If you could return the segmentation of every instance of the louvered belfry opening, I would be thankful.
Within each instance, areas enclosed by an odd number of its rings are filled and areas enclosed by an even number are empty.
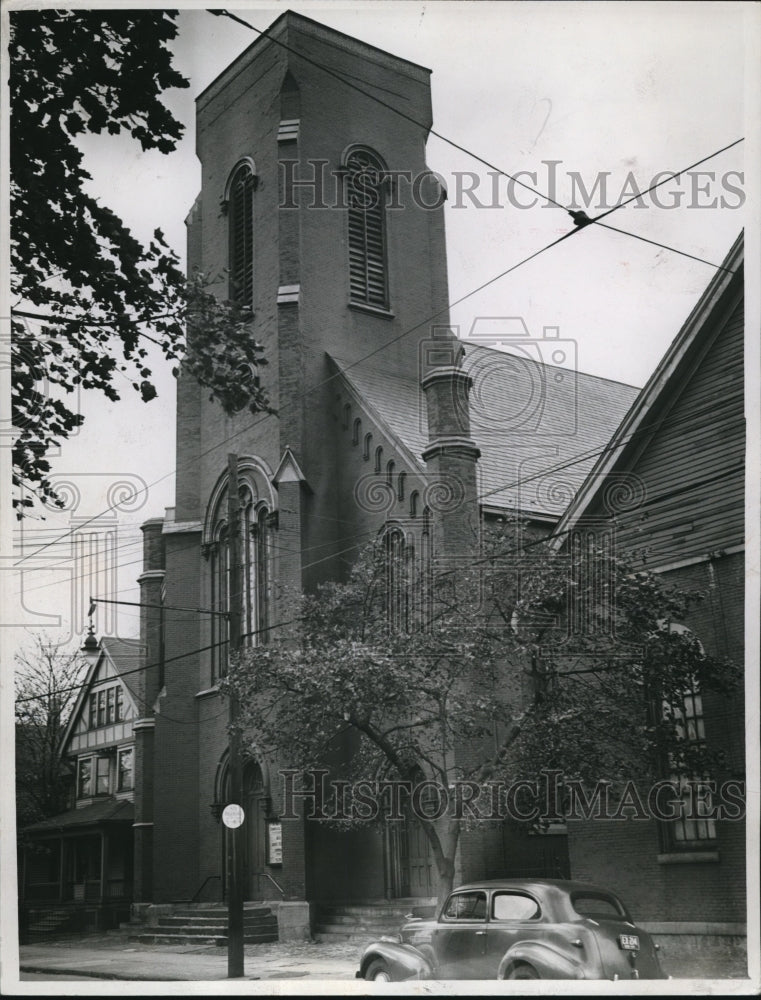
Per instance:
[[[385,239],[385,209],[384,168],[380,160],[368,149],[356,149],[346,159],[348,194],[350,277],[350,297],[352,302],[365,304],[384,309],[389,307]]]
[[[229,216],[230,250],[230,299],[240,305],[253,309],[253,205],[254,175],[249,165],[243,163],[237,170],[231,183],[228,212]]]

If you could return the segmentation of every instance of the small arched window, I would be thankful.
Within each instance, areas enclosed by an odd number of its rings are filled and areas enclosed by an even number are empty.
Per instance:
[[[229,241],[229,299],[242,307],[253,309],[254,290],[253,273],[253,195],[255,184],[255,176],[251,164],[246,160],[236,168],[229,182],[227,202]]]
[[[409,571],[407,555],[407,548],[403,532],[398,528],[392,528],[384,535],[385,577],[385,592],[387,620],[392,631],[407,631],[409,623]]]
[[[393,460],[391,460],[387,463],[386,472],[386,480],[389,485],[392,485],[395,468],[395,464]]]
[[[356,418],[354,422],[353,429],[353,444],[357,445],[359,442],[361,434],[361,418]]]
[[[343,409],[343,428],[348,429],[350,421],[351,415],[351,404],[345,403]]]
[[[383,450],[382,446],[377,446],[375,454],[375,472],[380,473],[382,469],[383,454]]]
[[[349,243],[350,298],[352,302],[373,306],[384,310],[388,308],[388,291],[386,249],[385,167],[379,157],[369,149],[355,148],[346,158]]]
[[[406,474],[403,470],[398,474],[397,489],[397,498],[400,502],[404,500],[405,492],[405,486]]]
[[[363,457],[365,461],[369,460],[371,451],[372,433],[367,433],[364,439],[364,448]]]
[[[413,491],[410,495],[410,517],[415,518],[418,512],[419,496],[418,491]]]

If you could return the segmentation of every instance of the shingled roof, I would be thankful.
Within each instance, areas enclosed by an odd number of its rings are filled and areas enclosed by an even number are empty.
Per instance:
[[[518,509],[525,513],[556,518],[563,513],[639,393],[636,387],[546,364],[533,359],[465,342],[463,366],[474,379],[470,397],[471,435],[483,453],[479,462],[479,495],[483,506]],[[428,443],[425,399],[415,371],[404,377],[364,363],[353,366],[335,357],[336,367],[369,412],[423,470],[422,453]]]
[[[73,809],[63,813],[37,822],[25,828],[25,832],[55,832],[60,830],[115,822],[122,823],[132,823],[134,819],[134,808],[133,803],[127,800],[118,800],[110,797],[87,806]]]

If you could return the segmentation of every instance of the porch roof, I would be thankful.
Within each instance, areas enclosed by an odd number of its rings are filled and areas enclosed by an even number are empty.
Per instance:
[[[117,800],[110,798],[89,805],[68,811],[38,822],[24,828],[25,833],[53,833],[73,828],[116,823],[127,823],[132,824],[134,820],[134,804],[127,800]]]

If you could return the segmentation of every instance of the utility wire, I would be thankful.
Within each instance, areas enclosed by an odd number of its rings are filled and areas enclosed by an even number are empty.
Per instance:
[[[470,149],[459,144],[403,111],[354,83],[342,74],[314,60],[259,28],[224,9],[207,9],[207,12],[215,16],[224,16],[248,28],[264,38],[287,51],[402,118],[421,128],[425,133],[433,135],[440,140],[484,165],[494,172],[502,175],[556,207],[560,208],[575,218],[577,214],[547,194],[527,184],[505,170],[493,164]],[[661,185],[676,178],[706,161],[701,159],[694,164],[652,185],[643,192],[639,192],[595,218],[590,218],[584,213],[580,213],[584,218],[583,222],[576,221],[576,225],[582,228],[589,223],[594,223],[627,204],[642,197]],[[655,245],[714,267],[719,266],[672,247],[661,244]],[[738,139],[718,152],[723,152],[733,147],[744,139]],[[631,236],[636,239],[644,239],[634,234],[618,229],[619,233]]]
[[[725,398],[718,404],[712,403],[694,410],[687,412],[677,419],[659,418],[649,424],[643,424],[633,430],[625,440],[619,440],[614,446],[609,442],[603,448],[576,454],[567,460],[540,470],[534,475],[523,477],[518,481],[504,483],[478,496],[476,500],[483,500],[490,496],[547,476],[577,464],[581,464],[626,444],[660,426],[667,426],[674,428],[687,422],[692,430],[715,424],[715,414],[723,408],[735,405],[735,400]],[[368,536],[367,531],[343,536],[299,550],[305,552],[353,539]],[[62,586],[58,581],[24,589],[25,594],[55,586]],[[199,547],[195,541],[176,548],[176,552],[194,551]],[[124,569],[129,566],[142,564],[142,557],[128,562],[117,563],[116,569]],[[68,583],[89,578],[92,573],[84,573],[69,578]],[[668,498],[671,494],[645,500],[646,505]],[[273,544],[273,548],[291,553],[298,550]],[[704,483],[694,483],[684,488],[686,492]],[[710,413],[710,419],[698,422],[696,418],[703,416]],[[316,561],[321,562],[340,553],[331,553],[324,559]],[[560,536],[553,532],[548,538],[555,538]],[[344,522],[349,519],[336,519]],[[724,473],[717,478],[723,478]]]
[[[529,185],[470,150],[450,139],[424,123],[372,93],[352,82],[345,76],[314,60],[248,22],[226,10],[207,9],[207,12],[215,16],[224,16],[248,28],[267,40],[289,52],[350,88],[382,106],[388,110],[459,151],[464,153],[487,167],[491,170],[504,176],[557,207],[566,210],[564,206],[549,195]]]
[[[577,226],[561,236],[444,307],[375,349],[340,371],[306,389],[279,409],[278,415],[305,398],[310,394],[339,377],[343,371],[356,367],[400,340],[448,312],[453,308],[539,256],[583,229],[616,211],[642,195],[638,194],[628,199],[594,219],[589,219],[586,224]],[[267,413],[216,444],[211,446],[186,464],[195,464],[202,458],[258,426],[275,414]],[[707,161],[743,141],[739,139],[667,178],[651,186],[645,193],[679,176],[688,170]],[[133,493],[132,497],[138,496],[149,489],[151,485],[155,485],[176,474],[180,466]],[[14,563],[15,567],[43,551],[55,542],[50,542]],[[115,508],[114,504],[85,521],[79,528],[83,527]],[[60,541],[72,534],[73,528],[61,536]]]

